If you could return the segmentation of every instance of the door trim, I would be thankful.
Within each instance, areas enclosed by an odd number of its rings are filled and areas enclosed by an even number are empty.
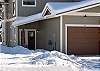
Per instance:
[[[36,48],[36,29],[24,29],[25,32],[25,45],[29,46],[28,45],[28,31],[35,31],[35,50]],[[19,29],[19,43],[21,46],[21,32],[23,29]]]
[[[36,48],[36,29],[24,29],[25,31],[25,44],[28,45],[28,31],[35,31],[35,50]]]
[[[68,37],[68,32],[67,33],[66,31],[68,31],[68,26],[69,27],[100,27],[99,23],[98,25],[92,24],[65,24],[65,49],[66,54],[67,54],[67,50],[68,46],[67,48],[68,44],[68,39],[67,41]]]
[[[18,37],[19,41],[20,46],[21,44],[21,35],[22,29],[19,29],[19,39]]]

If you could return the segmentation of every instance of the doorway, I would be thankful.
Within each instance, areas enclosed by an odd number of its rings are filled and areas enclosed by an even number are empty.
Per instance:
[[[19,41],[20,45],[21,45],[31,50],[35,50],[36,48],[36,30],[34,29],[20,29],[19,34]]]

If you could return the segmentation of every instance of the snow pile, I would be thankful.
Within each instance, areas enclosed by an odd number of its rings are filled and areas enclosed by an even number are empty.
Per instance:
[[[41,54],[37,56],[32,58],[32,64],[35,64],[42,65],[40,64],[45,65],[53,64],[62,65],[67,64],[69,63],[65,60],[69,58],[63,58],[65,57],[63,53],[63,55],[61,55],[62,53],[55,51],[50,51],[52,52],[46,51],[44,52],[36,52],[36,54],[41,53]]]
[[[100,57],[77,57],[73,55],[69,56],[73,62],[75,62],[79,64],[80,64],[81,68],[82,71],[100,71]]]
[[[80,68],[84,68],[84,71],[86,70],[90,70],[91,71],[91,70],[96,71],[100,71],[100,57],[96,58],[98,57],[92,57],[89,59],[85,59],[83,58],[88,58],[86,57],[82,58],[84,59],[81,58],[81,61],[76,61],[81,64],[82,64],[82,67]],[[91,59],[94,58],[96,59]]]
[[[0,45],[0,53],[11,54],[31,54],[33,52],[28,49],[21,46],[11,47],[7,47]]]
[[[58,65],[69,66],[74,69],[76,68],[76,70],[74,71],[79,71],[77,70],[84,71],[93,71],[91,70],[95,71],[99,71],[100,69],[100,57],[99,57],[95,59],[91,59],[94,57],[92,57],[89,59],[85,59],[81,57],[77,57],[73,55],[70,55],[70,56],[57,51],[48,51],[41,49],[34,50],[30,50],[21,46],[17,46],[12,48],[2,46],[1,44],[0,47],[1,50],[0,55],[0,65],[14,65],[18,64],[23,65],[30,65],[34,66],[41,65],[39,66],[50,65],[54,65],[54,66]]]

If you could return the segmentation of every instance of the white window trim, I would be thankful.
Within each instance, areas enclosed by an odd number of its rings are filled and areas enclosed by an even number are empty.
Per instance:
[[[35,1],[35,5],[25,5],[23,4],[23,0],[22,1],[22,7],[36,7],[36,0]]]
[[[66,26],[65,31],[65,51],[67,55],[67,50],[68,46],[67,48],[68,41],[67,38],[68,40],[67,36],[68,38],[68,34],[67,30],[68,32],[68,27],[100,27],[99,23],[98,25],[92,24],[65,24],[65,28]]]

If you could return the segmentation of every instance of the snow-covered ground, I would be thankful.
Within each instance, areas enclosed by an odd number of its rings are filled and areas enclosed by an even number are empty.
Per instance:
[[[13,47],[9,48],[11,47],[5,47],[1,45],[0,46],[0,71],[18,71],[20,69],[22,71],[33,71],[34,68],[34,71],[58,71],[56,70],[63,71],[100,71],[100,57],[77,57],[73,55],[68,56],[68,55],[62,53],[57,51],[47,51],[42,49],[38,49],[34,51],[35,50],[28,50],[28,49],[21,46],[17,46],[12,48]]]

